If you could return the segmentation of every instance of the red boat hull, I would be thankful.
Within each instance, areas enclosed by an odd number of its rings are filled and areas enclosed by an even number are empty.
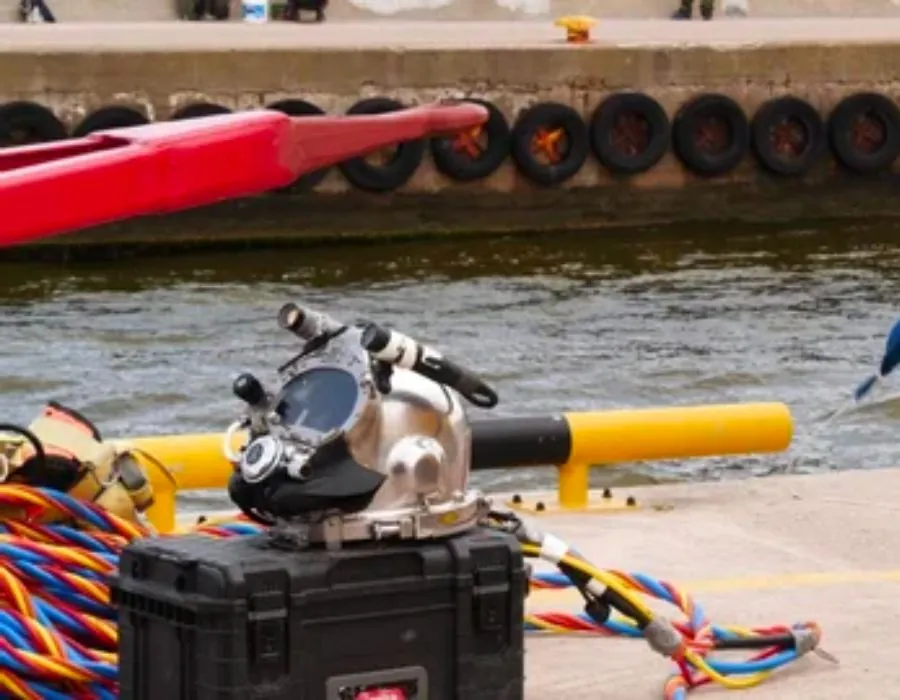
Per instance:
[[[96,133],[83,138],[0,150],[0,211],[4,212],[0,233],[0,246],[13,246],[85,228],[143,215],[162,214],[255,194],[290,185],[298,176],[359,156],[388,145],[456,131],[481,124],[488,118],[485,108],[471,103],[422,107],[382,115],[292,118],[275,111],[259,111],[156,124]]]

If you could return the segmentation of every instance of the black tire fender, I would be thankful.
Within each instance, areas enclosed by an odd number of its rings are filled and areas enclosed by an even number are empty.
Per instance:
[[[326,115],[325,111],[313,103],[300,99],[286,99],[269,104],[266,109],[277,111],[292,117],[317,116]],[[281,193],[298,193],[312,190],[322,182],[331,168],[324,168],[301,176],[290,185],[277,191]]]
[[[437,171],[458,182],[467,182],[485,178],[491,175],[503,164],[510,151],[510,127],[503,113],[493,104],[482,99],[468,98],[464,101],[481,105],[487,109],[489,114],[488,119],[484,124],[456,135],[432,138],[431,143],[431,152]]]
[[[52,111],[37,103],[26,101],[16,101],[0,105],[0,147],[24,145],[52,141],[66,138],[67,134],[65,127]]]
[[[371,163],[364,157],[353,158],[338,165],[345,178],[355,187],[366,192],[379,193],[393,191],[408,182],[420,165],[424,155],[425,144],[422,139],[398,144],[394,155],[389,162],[381,165]],[[347,110],[347,115],[371,115],[387,113],[404,109],[405,105],[393,99],[381,97],[362,99]]]
[[[752,148],[760,164],[772,174],[789,177],[800,177],[809,172],[826,152],[825,128],[823,119],[812,105],[801,99],[791,96],[785,96],[772,99],[764,103],[755,113],[751,123]]]
[[[205,102],[198,102],[186,105],[176,110],[170,117],[171,120],[179,120],[229,114],[233,111],[228,108],[217,104]]]
[[[591,148],[601,164],[615,174],[632,175],[648,171],[660,161],[669,149],[671,138],[671,126],[668,116],[662,106],[653,98],[642,93],[628,92],[614,94],[606,98],[595,110],[589,122]]]
[[[850,95],[841,100],[828,117],[828,133],[830,145],[836,159],[846,169],[861,174],[872,174],[889,169],[900,154],[900,111],[893,101],[881,94],[864,92]]]
[[[588,129],[583,119],[572,107],[554,102],[542,102],[529,107],[520,113],[513,129],[511,140],[511,153],[518,170],[535,184],[546,186],[559,185],[574,176],[584,164],[590,151]],[[549,162],[544,162],[534,150],[544,150]],[[564,140],[563,148],[554,154],[555,146],[560,140]]]
[[[732,98],[719,94],[702,94],[686,102],[678,111],[673,121],[673,145],[675,152],[686,168],[698,175],[712,177],[730,172],[743,160],[749,149],[750,136],[749,122],[741,107]]]
[[[77,126],[73,133],[73,137],[83,137],[94,132],[106,130],[139,126],[148,124],[149,120],[143,113],[134,108],[123,105],[111,105],[102,107],[86,116],[84,120]]]

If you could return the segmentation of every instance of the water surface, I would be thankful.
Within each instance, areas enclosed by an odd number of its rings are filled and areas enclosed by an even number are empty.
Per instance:
[[[45,400],[56,399],[80,409],[111,435],[222,430],[240,408],[229,392],[233,373],[246,369],[270,379],[275,366],[298,349],[292,337],[278,330],[274,314],[286,299],[318,307],[347,320],[370,319],[397,327],[476,367],[500,389],[502,414],[715,402],[780,400],[789,404],[797,421],[796,443],[789,454],[625,466],[597,478],[615,481],[624,473],[645,478],[726,478],[794,468],[800,471],[882,467],[900,463],[895,436],[900,419],[900,401],[887,400],[823,430],[814,419],[844,402],[851,389],[877,361],[885,333],[898,315],[900,292],[900,228],[876,222],[832,229],[742,232],[665,230],[502,239],[469,238],[365,247],[239,252],[158,257],[71,266],[13,263],[0,265],[0,412],[5,420],[27,423]],[[511,488],[552,482],[550,470],[485,474],[486,486]]]

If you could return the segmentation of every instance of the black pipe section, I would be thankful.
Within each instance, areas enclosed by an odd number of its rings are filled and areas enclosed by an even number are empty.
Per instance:
[[[568,422],[563,413],[542,416],[490,419],[472,423],[472,470],[500,469],[518,466],[537,466],[560,465],[568,461],[572,445],[571,435]]]
[[[768,635],[757,637],[744,637],[723,639],[719,639],[714,642],[714,648],[718,650],[765,649],[774,646],[784,649],[794,649],[796,646],[796,640],[793,634],[789,633],[777,635]]]

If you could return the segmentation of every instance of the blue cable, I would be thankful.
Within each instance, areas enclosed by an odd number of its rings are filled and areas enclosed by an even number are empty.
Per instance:
[[[706,662],[714,671],[723,675],[743,675],[776,670],[789,664],[799,658],[796,650],[788,649],[762,660],[730,661],[706,658]],[[668,589],[658,580],[646,574],[631,574],[634,579],[660,600],[673,604],[677,604]],[[613,619],[609,619],[601,626],[615,635],[631,638],[643,638],[643,633],[636,626]],[[533,574],[533,578],[551,586],[563,588],[574,587],[573,582],[563,572],[541,572]],[[702,607],[695,603],[689,624],[696,630],[706,620]],[[729,639],[738,636],[713,624],[712,631],[716,639]],[[578,613],[578,619],[588,624],[595,625],[599,624],[587,613]],[[672,700],[687,700],[687,694],[684,689],[677,689]],[[528,631],[541,631],[541,627],[527,622],[524,628]]]

